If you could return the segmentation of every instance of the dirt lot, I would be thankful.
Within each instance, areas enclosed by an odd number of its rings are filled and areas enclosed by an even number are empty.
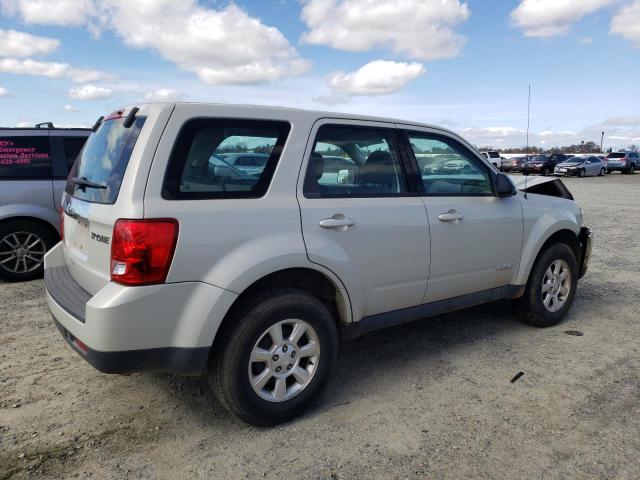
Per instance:
[[[608,478],[640,478],[640,176],[613,175],[605,177],[566,180],[596,232],[593,260],[566,321],[554,328],[536,329],[514,320],[509,303],[495,304],[379,332],[342,345],[335,377],[316,408],[299,420],[277,428],[257,429],[236,421],[216,402],[201,380],[154,374],[111,376],[97,373],[66,345],[52,324],[43,297],[43,283],[0,284],[0,477],[167,478],[287,478],[291,479],[406,478]],[[509,381],[520,370],[525,374],[513,384]],[[579,330],[584,336],[569,336],[566,330]]]

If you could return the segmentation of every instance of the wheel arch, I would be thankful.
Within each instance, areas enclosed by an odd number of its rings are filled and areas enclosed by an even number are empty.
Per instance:
[[[564,226],[553,231],[544,236],[545,240],[539,242],[539,246],[535,249],[531,249],[536,252],[534,256],[529,256],[530,260],[526,264],[523,269],[518,272],[517,278],[515,284],[520,285],[526,285],[533,267],[536,263],[541,255],[550,245],[561,242],[567,244],[572,250],[577,261],[580,262],[580,244],[577,232],[570,228]]]
[[[227,328],[231,327],[231,321],[233,314],[246,300],[262,290],[273,288],[293,288],[305,291],[322,301],[331,311],[335,319],[339,332],[342,325],[352,322],[352,313],[350,300],[347,292],[340,280],[326,272],[310,267],[292,267],[278,270],[265,275],[245,288],[234,301],[228,310],[218,328],[214,338],[212,344],[225,336],[220,334]]]
[[[49,220],[34,216],[22,215],[15,216],[10,216],[0,219],[0,226],[16,221],[23,221],[35,223],[47,229],[59,239],[60,237],[58,230]]]

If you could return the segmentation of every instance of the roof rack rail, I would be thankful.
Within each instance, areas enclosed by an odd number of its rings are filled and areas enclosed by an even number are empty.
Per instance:
[[[35,128],[44,128],[51,129],[55,128],[52,122],[44,122],[40,123],[35,124]]]

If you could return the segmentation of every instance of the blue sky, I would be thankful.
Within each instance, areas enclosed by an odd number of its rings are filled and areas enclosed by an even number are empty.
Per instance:
[[[600,130],[605,130],[605,146],[620,148],[640,143],[640,0],[516,0],[512,1],[448,0],[239,0],[235,2],[194,0],[133,2],[122,0],[0,0],[0,126],[13,126],[48,121],[61,125],[91,125],[96,118],[122,105],[152,100],[178,100],[268,104],[388,116],[443,125],[457,131],[478,145],[519,146],[525,143],[527,84],[532,84],[531,143],[541,146],[600,140]]]

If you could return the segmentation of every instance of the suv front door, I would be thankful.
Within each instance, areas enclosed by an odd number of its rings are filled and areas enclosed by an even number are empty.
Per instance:
[[[431,242],[431,261],[429,278],[424,303],[436,301],[505,286],[511,282],[518,268],[521,254],[523,235],[523,218],[522,207],[517,196],[504,198],[494,195],[493,173],[488,165],[458,140],[446,134],[433,130],[405,130],[409,154],[415,162],[422,190],[422,198],[428,213]]]
[[[326,120],[315,123],[306,150],[306,161],[303,168],[304,180],[299,183],[298,197],[301,210],[303,236],[309,260],[333,271],[345,284],[352,304],[354,321],[362,317],[418,305],[422,302],[426,287],[429,262],[429,233],[427,215],[422,201],[408,185],[404,166],[397,151],[393,124],[359,121]],[[337,157],[344,159],[347,167],[337,173],[325,174],[325,156],[334,166]]]

